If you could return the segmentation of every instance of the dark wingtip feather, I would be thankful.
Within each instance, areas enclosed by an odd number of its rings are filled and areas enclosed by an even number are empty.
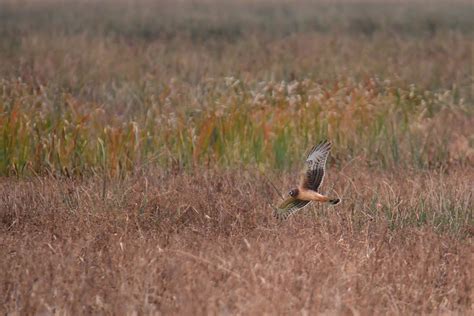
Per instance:
[[[331,141],[330,141],[326,139],[322,141],[321,144],[327,146],[331,147],[332,145]]]
[[[325,148],[329,149],[333,146],[332,145],[331,141],[330,141],[326,139],[324,139],[315,146],[312,148],[315,150],[319,148]]]
[[[280,212],[279,212],[276,210],[274,210],[273,215],[273,217],[280,221],[285,220],[287,219],[288,215],[284,213]]]
[[[310,149],[307,155],[307,159],[316,151],[323,148],[327,149],[327,151],[330,151],[332,147],[332,142],[326,139],[324,139],[318,143]]]

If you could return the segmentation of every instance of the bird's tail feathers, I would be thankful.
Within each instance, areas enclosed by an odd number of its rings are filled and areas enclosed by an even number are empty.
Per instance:
[[[332,198],[334,199],[330,199],[329,202],[330,204],[335,205],[339,204],[341,201],[341,199],[339,198]]]

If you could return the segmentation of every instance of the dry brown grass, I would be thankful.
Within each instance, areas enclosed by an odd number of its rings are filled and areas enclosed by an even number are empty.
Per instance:
[[[474,19],[472,1],[409,0],[310,0],[197,0],[189,1],[153,0],[0,0],[0,314],[332,314],[472,314],[474,295],[472,289],[474,149],[472,46]],[[329,174],[324,190],[344,199],[338,207],[312,206],[281,223],[273,218],[270,205],[280,200],[269,180],[284,192],[294,184],[301,152],[324,137],[334,141]]]
[[[282,223],[273,218],[267,203],[277,201],[277,195],[265,179],[256,172],[198,170],[191,174],[179,172],[148,171],[126,179],[105,182],[98,178],[79,180],[41,178],[26,180],[3,179],[0,190],[0,312],[25,314],[42,313],[108,313],[237,314],[279,314],[310,313],[349,314],[466,313],[472,309],[472,232],[472,187],[474,172],[472,168],[445,171],[384,173],[348,166],[342,172],[332,169],[326,187],[334,185],[334,190],[342,194],[343,202],[339,207],[313,206]],[[285,174],[269,176],[274,180],[282,179],[280,188],[287,188],[294,177]]]

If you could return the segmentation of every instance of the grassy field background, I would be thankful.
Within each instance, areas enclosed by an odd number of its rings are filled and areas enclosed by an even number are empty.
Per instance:
[[[110,1],[2,1],[0,7],[0,312],[4,313],[58,313],[271,314],[345,314],[468,313],[474,307],[472,286],[474,153],[473,76],[474,6],[468,1],[214,1]],[[306,150],[324,137],[333,140],[333,149],[323,191],[343,198],[339,206],[313,205],[283,223],[272,218],[270,205],[281,199],[273,186],[284,193],[296,183]]]

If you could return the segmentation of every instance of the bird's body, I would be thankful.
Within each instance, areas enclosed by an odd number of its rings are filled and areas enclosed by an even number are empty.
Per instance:
[[[323,195],[322,195],[315,191],[307,189],[302,188],[298,188],[298,194],[294,197],[297,199],[305,201],[307,201],[328,202],[329,198]]]
[[[325,166],[331,147],[331,143],[327,141],[323,141],[312,148],[306,160],[307,165],[299,186],[289,192],[289,196],[275,211],[275,216],[280,219],[285,219],[290,215],[308,205],[311,201],[318,202],[328,202],[334,205],[339,203],[341,199],[335,198],[331,198],[321,194],[318,191],[323,181],[325,173]]]

